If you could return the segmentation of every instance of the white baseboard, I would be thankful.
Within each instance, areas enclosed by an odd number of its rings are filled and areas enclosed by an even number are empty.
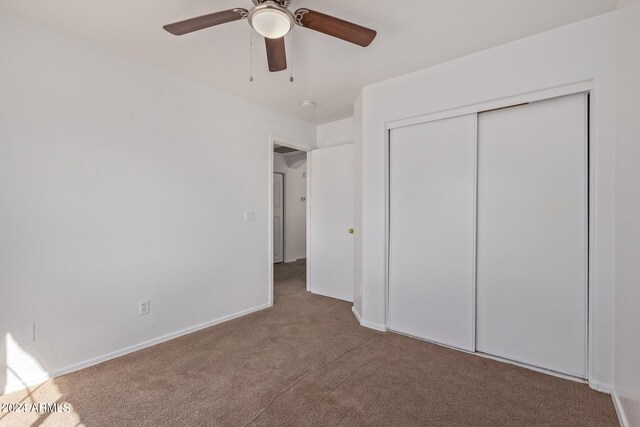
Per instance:
[[[381,325],[367,322],[366,321],[362,321],[361,324],[362,326],[382,332],[388,332],[388,329],[385,325]]]
[[[596,381],[590,380],[589,381],[588,383],[590,387],[591,388],[597,391],[608,394],[612,394],[612,392],[613,388],[611,384],[604,384]]]
[[[356,311],[354,306],[352,306],[352,311],[357,319],[361,326],[383,332],[387,332],[388,328],[385,326],[363,321],[359,313]]]
[[[357,320],[359,324],[362,324],[361,316],[360,315],[357,311],[355,307],[356,306],[352,306],[352,311]]]
[[[631,427],[625,412],[624,406],[619,397],[615,391],[611,393],[611,394],[614,405],[621,427]]]
[[[26,379],[18,386],[6,386],[2,394],[6,394],[21,390],[41,383],[50,379],[86,368],[137,351],[201,330],[222,323],[271,307],[269,303],[213,320],[156,338],[99,356],[56,370],[50,372],[45,375]]]

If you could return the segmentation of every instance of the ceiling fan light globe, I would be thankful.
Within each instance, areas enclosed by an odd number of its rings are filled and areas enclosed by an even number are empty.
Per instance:
[[[264,37],[272,39],[277,39],[282,37],[289,33],[293,27],[293,21],[290,15],[280,9],[270,8],[266,8],[257,10],[250,16],[250,24],[258,33]]]

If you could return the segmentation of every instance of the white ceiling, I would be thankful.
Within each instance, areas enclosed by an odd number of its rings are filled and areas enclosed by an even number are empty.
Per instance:
[[[267,72],[263,41],[254,35],[254,82],[249,82],[250,27],[246,21],[238,21],[180,37],[173,36],[161,29],[164,24],[233,7],[250,8],[251,0],[0,0],[0,7],[102,45],[282,112],[319,124],[351,116],[353,102],[363,86],[420,69],[612,10],[617,6],[615,0],[293,0],[290,10],[307,7],[378,30],[378,37],[369,48],[362,48],[298,26],[290,35],[293,39],[293,58],[288,58],[293,67],[295,82],[289,83],[289,72],[271,73]],[[310,110],[300,106],[303,99],[314,99],[317,107]]]

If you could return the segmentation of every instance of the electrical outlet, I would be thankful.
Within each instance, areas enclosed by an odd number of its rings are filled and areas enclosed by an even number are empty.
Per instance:
[[[245,222],[251,222],[255,221],[255,212],[253,211],[245,211]]]
[[[139,301],[139,315],[145,315],[150,313],[150,300]]]

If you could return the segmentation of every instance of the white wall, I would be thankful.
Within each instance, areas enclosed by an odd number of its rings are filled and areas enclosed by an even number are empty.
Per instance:
[[[284,226],[285,238],[285,262],[291,262],[301,259],[306,258],[306,216],[307,202],[300,199],[307,196],[307,180],[304,175],[307,171],[307,166],[306,153],[298,154],[291,156],[285,156],[275,153],[274,156],[274,172],[285,173],[285,222]]]
[[[615,391],[618,396],[629,426],[640,426],[640,226],[640,120],[640,53],[639,49],[640,35],[640,1],[627,1],[617,13],[616,25],[618,37],[617,83],[618,87],[617,109],[618,139],[616,149],[616,276]]]
[[[355,126],[354,117],[331,122],[317,126],[317,134],[316,139],[318,148],[324,148],[353,143],[355,136]]]
[[[607,14],[504,45],[430,68],[363,88],[362,230],[363,238],[361,251],[362,261],[362,322],[384,328],[387,321],[385,313],[386,303],[385,281],[386,275],[386,222],[385,197],[386,179],[385,126],[386,122],[518,95],[592,79],[595,81],[592,146],[595,174],[592,178],[597,199],[593,215],[597,244],[593,249],[594,263],[592,288],[593,296],[592,342],[594,350],[591,360],[593,387],[611,388],[613,376],[613,350],[614,213],[613,209],[615,117],[615,15]]]
[[[10,365],[26,383],[34,382],[40,374],[58,373],[85,361],[244,311],[265,307],[268,302],[268,242],[269,134],[274,134],[314,146],[316,127],[145,64],[68,37],[0,11],[0,237],[0,365]],[[8,379],[5,366],[0,367],[0,389],[22,387],[12,373]],[[151,315],[138,316],[138,301],[151,298]],[[255,210],[256,222],[244,222],[244,210]],[[36,342],[32,340],[32,322],[36,322]]]

